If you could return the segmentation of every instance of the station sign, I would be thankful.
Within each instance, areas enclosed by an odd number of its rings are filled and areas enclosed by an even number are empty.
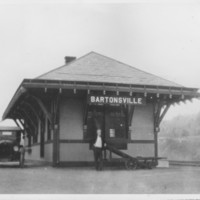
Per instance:
[[[146,103],[146,98],[142,97],[135,97],[119,96],[112,96],[96,95],[88,95],[88,103],[91,104],[95,104],[97,105],[102,104],[100,105],[104,104],[108,104],[115,105],[121,104],[136,105],[145,105]]]

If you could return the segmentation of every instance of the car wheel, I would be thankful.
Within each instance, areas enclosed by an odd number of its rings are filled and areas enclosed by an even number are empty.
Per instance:
[[[126,169],[130,170],[135,169],[137,169],[137,162],[133,160],[127,160],[126,159],[125,164]]]

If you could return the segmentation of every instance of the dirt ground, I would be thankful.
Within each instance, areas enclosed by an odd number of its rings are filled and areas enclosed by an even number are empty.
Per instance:
[[[102,171],[96,171],[91,167],[79,167],[53,168],[49,166],[27,166],[23,169],[21,169],[16,166],[0,166],[0,193],[3,194],[200,194],[200,167],[188,167],[172,166],[169,168],[160,168],[149,170],[127,170],[124,168],[116,168],[110,167],[106,168]]]

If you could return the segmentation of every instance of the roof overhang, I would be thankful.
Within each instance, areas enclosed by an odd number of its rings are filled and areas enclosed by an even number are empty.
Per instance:
[[[21,85],[23,85],[23,81],[20,86],[18,88],[16,92],[12,98],[5,111],[2,117],[2,120],[6,119],[8,116],[10,112],[15,105],[16,103],[23,94],[26,93],[27,90]]]
[[[180,87],[176,87],[153,85],[147,85],[149,84],[144,85],[126,84],[118,83],[120,84],[101,82],[103,83],[97,82],[91,82],[71,81],[50,80],[34,79],[25,79],[22,84],[23,87],[28,89],[29,88],[41,88],[62,89],[74,89],[74,88],[82,90],[100,90],[111,91],[128,92],[132,92],[145,93],[143,92],[152,93],[164,94],[181,95],[188,95],[192,97],[199,97],[199,96],[198,92],[197,94],[198,88]]]
[[[127,92],[131,94],[133,93],[154,94],[159,94],[159,95],[163,94],[171,96],[176,95],[180,96],[181,97],[187,97],[187,99],[198,98],[200,97],[200,93],[198,93],[198,88],[178,87],[148,85],[121,84],[121,83],[117,84],[113,83],[97,82],[89,82],[71,81],[53,80],[31,79],[24,79],[11,100],[3,115],[3,119],[4,119],[8,118],[9,114],[22,96],[27,93],[28,90],[32,88],[33,89],[37,89],[41,88],[48,89],[56,89],[60,91],[67,89],[71,89],[94,91],[110,91],[123,92]]]

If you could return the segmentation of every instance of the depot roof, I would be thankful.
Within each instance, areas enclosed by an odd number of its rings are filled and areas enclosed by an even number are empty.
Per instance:
[[[116,60],[94,52],[91,52],[77,59],[74,57],[66,57],[67,64],[46,73],[34,79],[24,79],[11,100],[3,115],[3,119],[7,118],[9,114],[17,104],[17,103],[23,95],[27,94],[27,90],[31,88],[44,88],[45,90],[51,88],[59,90],[59,92],[66,89],[81,90],[96,90],[111,91],[136,93],[141,93],[145,94],[149,93],[153,93],[158,95],[163,94],[171,96],[174,95],[180,96],[182,100],[190,99],[200,96],[197,88],[191,88],[185,87],[157,76],[128,65]],[[181,101],[178,97],[177,101]]]
[[[52,80],[73,81],[95,82],[104,83],[130,84],[145,85],[163,86],[176,87],[183,87],[176,83],[167,80],[157,76],[143,71],[134,67],[128,65],[116,60],[94,52],[91,52],[67,64],[55,69],[40,76],[36,79]]]

